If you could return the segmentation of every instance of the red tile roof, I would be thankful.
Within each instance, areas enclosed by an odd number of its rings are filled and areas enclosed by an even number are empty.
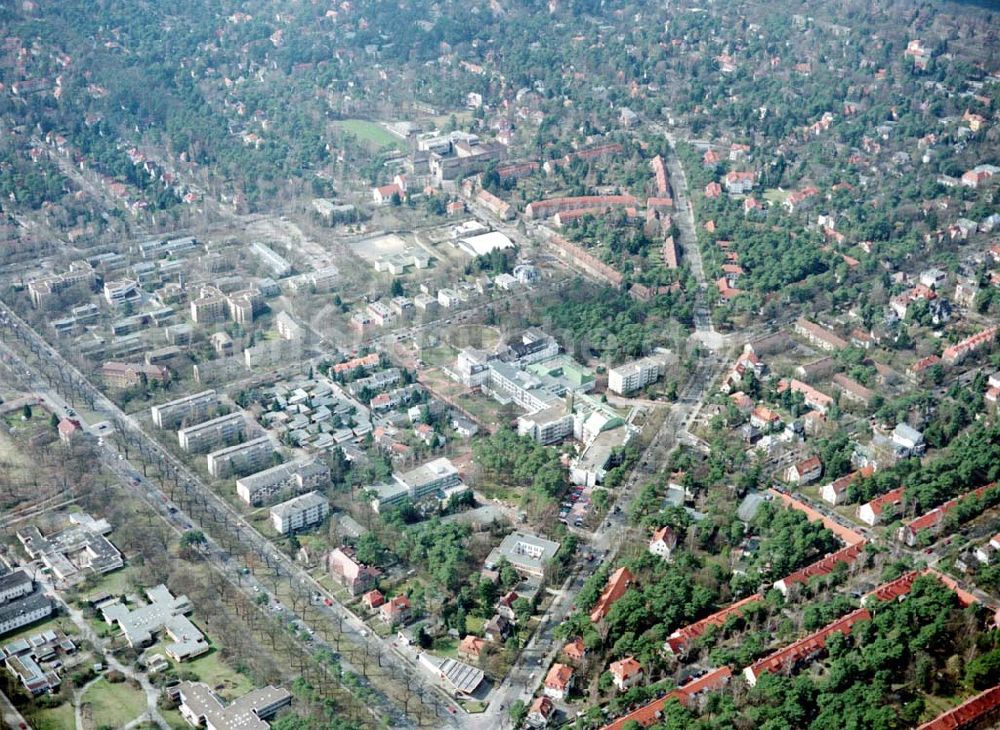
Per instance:
[[[749,605],[763,600],[763,594],[757,593],[734,603],[727,607],[690,625],[675,630],[667,639],[665,643],[665,648],[672,653],[679,653],[691,643],[698,638],[711,626],[723,626],[730,616],[741,615],[744,608]]]
[[[865,542],[862,536],[812,508],[788,495],[773,489],[769,489],[769,493],[790,507],[804,513],[810,521],[821,521],[823,525],[848,545],[855,545]]]
[[[988,490],[996,486],[994,482],[961,495],[916,518],[900,529],[900,536],[904,535],[908,532],[915,535],[922,530],[934,527],[942,521],[947,514],[958,504],[965,499],[973,496],[980,497]]]
[[[905,487],[899,487],[874,499],[867,503],[875,516],[879,516],[887,506],[894,505],[902,503],[905,492]]]
[[[617,678],[624,680],[642,672],[642,665],[631,656],[618,661],[612,662],[609,667],[609,671]]]
[[[970,727],[972,723],[983,718],[988,714],[1000,708],[1000,684],[979,694],[958,706],[919,726],[917,730],[957,730],[961,728]]]
[[[609,578],[607,585],[590,614],[591,621],[596,624],[605,618],[612,605],[624,595],[628,588],[635,580],[634,576],[627,568],[623,567],[615,571]]]
[[[580,660],[586,655],[586,647],[581,637],[577,637],[566,644],[563,650],[567,657],[576,660]]]
[[[794,584],[803,583],[816,576],[826,575],[832,572],[839,563],[850,564],[861,554],[865,544],[863,540],[861,542],[848,546],[828,555],[821,559],[775,582],[775,588],[781,589],[779,584],[786,590]]]
[[[558,690],[565,691],[573,677],[573,669],[566,665],[557,663],[552,666],[547,675],[544,683],[546,687]]]
[[[810,635],[801,639],[747,667],[744,671],[750,684],[754,684],[761,674],[768,672],[774,673],[793,668],[797,664],[815,655],[824,649],[826,640],[836,631],[846,636],[850,634],[853,627],[857,622],[871,620],[871,614],[863,607],[852,612]]]
[[[685,705],[700,693],[719,689],[727,683],[732,674],[729,666],[724,666],[700,677],[634,711],[616,719],[601,730],[621,730],[630,722],[636,722],[642,727],[648,727],[657,723],[662,717],[662,710],[668,701],[675,699]]]

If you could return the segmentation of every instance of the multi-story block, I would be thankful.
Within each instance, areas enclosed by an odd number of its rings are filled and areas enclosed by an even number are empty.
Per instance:
[[[264,309],[264,298],[259,289],[250,288],[233,293],[228,296],[228,307],[230,319],[239,324],[245,324],[252,323],[257,315]]]
[[[106,384],[112,388],[125,389],[139,385],[144,381],[149,382],[154,381],[166,384],[170,379],[170,373],[168,369],[159,365],[150,365],[108,361],[102,367],[102,376]]]
[[[270,440],[266,435],[258,438],[211,452],[207,456],[207,464],[209,472],[215,477],[220,479],[236,474],[248,474],[258,471],[264,467],[271,461],[274,449]]]
[[[658,380],[665,373],[665,364],[662,358],[654,357],[648,357],[610,369],[608,373],[608,389],[613,392],[622,395],[634,392]]]
[[[285,534],[317,524],[323,521],[330,512],[329,501],[320,492],[312,491],[274,506],[270,510],[271,524],[278,533]]]
[[[177,431],[180,447],[187,452],[205,452],[222,445],[234,444],[245,436],[247,426],[242,413],[233,413],[209,420],[202,423],[183,428]]]
[[[225,320],[228,306],[227,300],[220,290],[213,286],[205,286],[199,292],[199,296],[190,302],[190,311],[192,320],[196,323],[203,324],[218,322]]]
[[[322,461],[298,461],[278,465],[238,479],[236,483],[237,494],[247,505],[258,506],[266,503],[277,495],[284,493],[298,493],[321,488],[330,482],[330,470]]]
[[[150,407],[152,422],[159,428],[176,428],[186,421],[193,423],[203,420],[220,402],[216,391],[211,389]]]

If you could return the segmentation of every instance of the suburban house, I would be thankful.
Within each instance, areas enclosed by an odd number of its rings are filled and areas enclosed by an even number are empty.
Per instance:
[[[858,519],[869,526],[873,526],[880,523],[884,517],[898,513],[903,503],[905,488],[900,487],[859,506],[857,513]]]
[[[822,473],[822,463],[818,456],[813,456],[792,465],[788,468],[785,475],[786,481],[793,484],[800,485],[808,484],[814,481],[820,477]]]
[[[390,626],[394,626],[407,623],[410,619],[411,613],[411,605],[409,599],[405,596],[401,595],[397,595],[379,607],[380,616],[383,621]]]
[[[635,658],[630,656],[618,661],[612,662],[609,667],[615,687],[622,692],[626,691],[640,682],[643,677],[643,670],[639,662],[634,659]]]
[[[537,729],[546,728],[550,718],[554,710],[554,706],[550,698],[544,695],[534,700],[530,707],[526,720],[529,726]]]
[[[678,539],[676,533],[668,526],[663,527],[655,530],[649,543],[649,552],[654,555],[658,556],[667,560],[671,559],[672,550],[676,547]]]
[[[564,700],[573,686],[574,675],[574,671],[571,667],[558,663],[554,663],[545,678],[544,683],[543,694],[551,699],[560,700]]]
[[[377,568],[367,566],[357,561],[352,547],[338,547],[328,555],[328,569],[332,578],[337,582],[347,588],[353,597],[369,591],[373,588],[380,572]]]
[[[591,612],[590,616],[592,623],[599,623],[607,614],[613,604],[623,596],[628,589],[635,581],[634,575],[627,568],[623,567],[616,570],[609,578],[605,588]]]
[[[482,638],[470,634],[463,638],[460,643],[458,649],[458,653],[463,657],[473,660],[478,660],[486,644],[486,640]]]
[[[825,485],[821,489],[821,497],[830,504],[835,506],[844,502],[847,497],[848,488],[858,479],[870,477],[874,472],[874,467],[870,466],[866,466],[859,470],[846,475],[835,480]]]

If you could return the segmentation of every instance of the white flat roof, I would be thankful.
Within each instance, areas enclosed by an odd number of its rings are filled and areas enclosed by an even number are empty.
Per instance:
[[[513,247],[513,242],[504,234],[498,231],[494,231],[479,235],[462,238],[461,242],[466,250],[471,254],[477,256],[488,254],[494,250],[501,250]]]

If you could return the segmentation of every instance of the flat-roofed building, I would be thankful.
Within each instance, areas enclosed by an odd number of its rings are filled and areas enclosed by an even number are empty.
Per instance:
[[[210,647],[203,634],[186,616],[193,609],[187,596],[175,596],[162,584],[146,590],[149,601],[147,605],[132,609],[117,601],[101,608],[104,619],[108,624],[117,624],[130,647],[139,648],[149,645],[158,633],[165,632],[171,640],[164,648],[169,657],[179,662],[199,656],[207,652]]]
[[[560,547],[560,543],[527,533],[521,532],[513,532],[505,537],[499,546],[493,549],[487,558],[485,564],[486,570],[491,570],[498,566],[502,560],[506,560],[521,574],[533,577],[541,577],[544,573],[546,565],[554,558]]]
[[[197,453],[205,452],[222,445],[229,445],[238,441],[246,435],[247,426],[243,414],[238,412],[218,417],[198,424],[183,428],[177,431],[179,444],[184,451]]]
[[[239,478],[236,483],[237,496],[248,505],[259,506],[266,503],[276,496],[282,494],[292,494],[319,489],[330,482],[330,470],[323,462],[301,460],[282,464]]]
[[[286,689],[272,686],[253,690],[227,705],[208,685],[200,682],[183,681],[170,690],[178,701],[181,714],[193,727],[203,727],[207,730],[267,730],[270,726],[267,721],[281,709],[290,705],[293,697]]]
[[[152,406],[150,412],[153,423],[159,428],[176,428],[185,422],[196,423],[204,419],[219,403],[219,397],[215,390],[210,389],[161,404]]]
[[[271,461],[274,448],[270,440],[266,435],[261,437],[211,452],[207,456],[207,465],[209,473],[220,479],[235,475],[251,474],[263,468]]]
[[[665,363],[663,358],[654,356],[641,359],[608,370],[608,389],[615,393],[622,395],[634,392],[658,380],[665,373]]]
[[[192,320],[196,323],[201,324],[220,322],[226,319],[228,308],[227,299],[217,287],[210,286],[201,288],[199,296],[190,302],[190,312]]]
[[[35,525],[17,532],[17,536],[27,554],[33,559],[42,561],[50,575],[59,586],[71,586],[81,582],[90,574],[102,575],[123,567],[123,558],[119,550],[106,537],[113,529],[106,519],[95,519],[86,513],[76,512],[69,515],[67,526],[44,537]]]
[[[284,534],[305,528],[322,522],[330,512],[329,500],[317,491],[312,491],[271,507],[270,514],[272,525],[277,532]]]
[[[53,608],[52,601],[39,589],[28,594],[14,599],[0,605],[0,636],[11,632],[47,617],[52,614]]]

